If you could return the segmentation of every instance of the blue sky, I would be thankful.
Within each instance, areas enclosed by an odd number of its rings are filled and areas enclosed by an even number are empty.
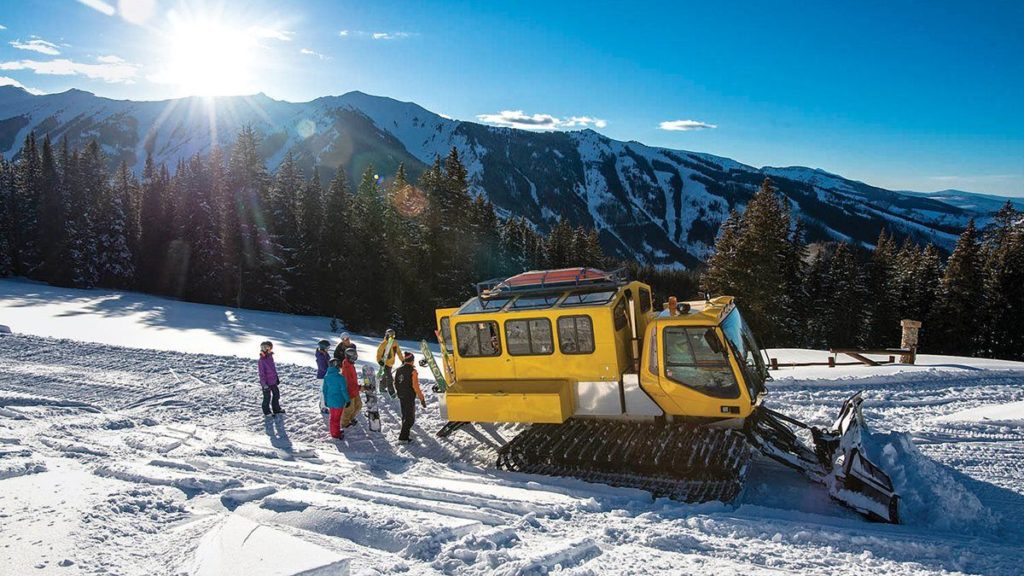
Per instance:
[[[888,188],[928,191],[950,188],[1024,197],[1024,1],[951,2],[931,1],[730,2],[725,8],[713,2],[519,2],[263,1],[208,3],[149,0],[35,0],[31,2],[4,1],[0,19],[0,83],[15,83],[44,93],[79,88],[112,98],[163,99],[196,92],[263,93],[294,102],[355,90],[407,100],[455,118],[545,129],[593,128],[613,138],[722,155],[753,165],[817,167]]]

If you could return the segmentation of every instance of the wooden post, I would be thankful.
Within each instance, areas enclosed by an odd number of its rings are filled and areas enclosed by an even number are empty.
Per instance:
[[[779,369],[778,366],[778,361],[777,357],[774,357],[770,359],[771,367],[772,370],[776,371]]]
[[[919,331],[922,325],[922,321],[903,319],[901,322],[902,331],[901,348],[911,351],[907,354],[901,354],[901,363],[910,364],[914,364],[916,360],[916,353]]]
[[[835,367],[836,363],[836,361],[835,356],[830,356],[828,359],[828,366],[831,368]]]

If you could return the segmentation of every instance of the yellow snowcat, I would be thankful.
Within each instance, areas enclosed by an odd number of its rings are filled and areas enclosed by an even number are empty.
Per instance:
[[[847,400],[830,430],[810,426],[764,407],[765,381],[769,378],[761,348],[729,295],[692,302],[670,301],[656,310],[649,285],[625,278],[624,273],[577,268],[530,272],[477,285],[477,294],[458,308],[437,309],[438,335],[450,384],[439,392],[441,414],[448,422],[437,434],[443,438],[469,423],[518,423],[530,425],[498,450],[497,467],[508,470],[571,477],[613,485],[636,487],[686,502],[732,501],[740,492],[754,449],[826,485],[831,497],[873,519],[898,523],[898,499],[889,476],[865,457],[859,436],[863,425],[860,393]],[[796,429],[809,431],[810,446],[801,439]]]

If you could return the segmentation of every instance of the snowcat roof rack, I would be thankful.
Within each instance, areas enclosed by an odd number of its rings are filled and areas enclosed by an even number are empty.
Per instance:
[[[600,291],[619,288],[628,282],[627,271],[624,267],[608,272],[592,268],[564,268],[566,269],[531,271],[526,272],[504,279],[494,279],[476,284],[477,294],[482,301],[499,298],[508,298],[514,295],[533,295],[558,294],[570,290]]]

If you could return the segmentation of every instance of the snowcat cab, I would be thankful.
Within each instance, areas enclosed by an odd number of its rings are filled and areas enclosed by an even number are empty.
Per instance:
[[[626,279],[622,273],[576,268],[530,272],[477,285],[477,295],[458,308],[436,310],[438,332],[450,385],[439,395],[442,415],[449,423],[437,433],[443,437],[472,422],[529,424],[526,429],[497,451],[499,469],[577,477],[585,480],[637,487],[688,502],[730,501],[740,493],[753,448],[827,486],[831,497],[875,519],[898,523],[898,500],[888,476],[864,457],[860,442],[861,417],[859,393],[847,401],[832,429],[814,428],[764,407],[768,374],[762,352],[731,296],[678,304],[673,297],[661,310],[655,310],[649,285]],[[813,448],[802,442],[792,428],[809,429]]]

